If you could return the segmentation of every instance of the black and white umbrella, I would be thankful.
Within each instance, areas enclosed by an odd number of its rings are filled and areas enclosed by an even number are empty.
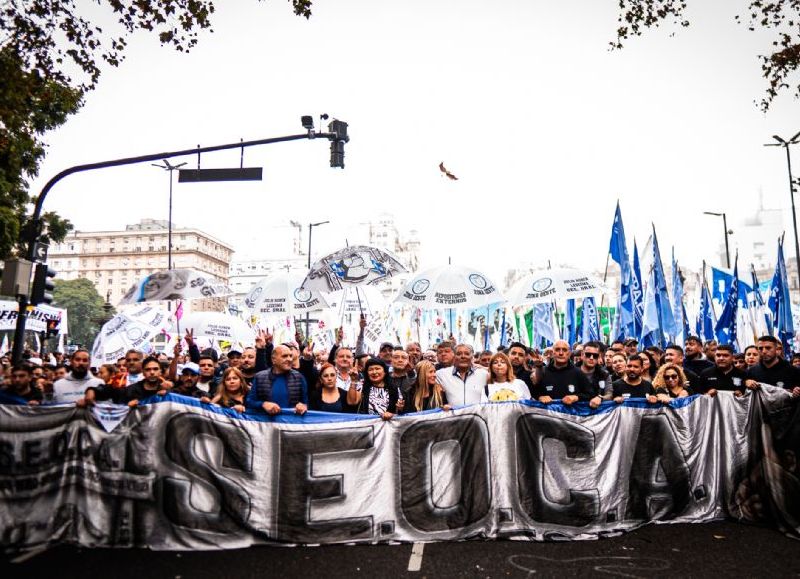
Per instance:
[[[344,289],[349,286],[368,285],[377,284],[399,274],[407,273],[407,269],[396,257],[386,250],[368,246],[352,246],[344,248],[324,257],[313,264],[302,284],[303,288],[307,290],[317,290],[325,292],[332,292]]]

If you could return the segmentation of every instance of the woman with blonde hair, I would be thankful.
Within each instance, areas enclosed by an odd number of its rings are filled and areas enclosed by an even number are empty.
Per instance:
[[[653,384],[658,400],[664,403],[668,403],[675,398],[683,398],[692,395],[686,376],[681,366],[671,363],[667,363],[660,367],[653,380]]]
[[[209,401],[213,404],[217,404],[226,408],[230,408],[240,413],[245,413],[245,402],[249,389],[245,376],[238,368],[229,367],[224,371],[215,396]],[[200,402],[208,402],[204,397]]]
[[[482,402],[517,401],[527,400],[531,398],[530,392],[526,384],[521,380],[515,377],[514,372],[509,358],[504,352],[498,352],[492,356],[489,362],[489,377],[482,396]]]
[[[440,408],[446,411],[450,409],[443,387],[437,382],[435,365],[431,362],[427,360],[422,360],[416,367],[417,380],[412,385],[408,392],[408,402],[404,412],[418,412],[431,409]]]

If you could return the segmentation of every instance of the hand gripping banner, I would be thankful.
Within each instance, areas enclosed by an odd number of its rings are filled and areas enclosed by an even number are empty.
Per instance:
[[[397,417],[389,422],[363,416],[310,413],[304,417],[283,414],[275,418],[237,414],[172,394],[131,410],[109,433],[91,411],[69,407],[0,406],[0,536],[4,550],[14,551],[62,541],[89,546],[133,546],[160,549],[218,549],[269,543],[291,544],[399,541],[440,541],[473,538],[582,539],[626,532],[649,522],[703,522],[725,517],[770,521],[789,533],[800,530],[797,405],[783,390],[767,387],[739,399],[723,391],[715,398],[696,396],[665,406],[636,401],[603,404],[599,411],[533,403],[497,403]]]

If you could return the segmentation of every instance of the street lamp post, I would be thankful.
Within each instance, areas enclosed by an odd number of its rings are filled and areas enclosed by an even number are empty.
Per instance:
[[[156,164],[152,164],[150,165],[169,171],[169,198],[168,221],[168,270],[172,270],[172,213],[173,191],[173,172],[186,164],[185,162],[175,165],[171,165],[165,158],[163,161],[164,165]]]
[[[775,146],[784,147],[786,152],[787,164],[789,180],[792,217],[795,242],[796,260],[798,280],[798,287],[800,287],[800,241],[798,237],[797,217],[796,215],[794,195],[794,183],[791,166],[790,146],[800,142],[800,131],[788,140],[785,140],[774,134],[772,138],[777,142],[765,144],[764,146]]]
[[[329,221],[322,221],[324,222],[308,223],[308,245],[307,266],[310,271],[311,265],[311,247],[312,231],[313,227],[324,225],[329,223]],[[307,340],[309,336],[310,318],[309,312],[306,312],[306,318],[305,322],[306,330],[305,334]]]
[[[729,233],[733,233],[728,230],[727,223],[726,213],[722,213],[705,211],[704,214],[708,215],[717,216],[721,216],[723,218],[724,234],[726,257],[726,264],[728,269],[732,268],[731,267],[730,261],[729,242]]]

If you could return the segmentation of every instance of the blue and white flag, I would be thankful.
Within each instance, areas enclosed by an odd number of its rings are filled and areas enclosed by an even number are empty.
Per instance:
[[[712,298],[719,303],[726,303],[730,286],[733,280],[733,275],[729,272],[712,266]],[[751,287],[741,279],[737,278],[739,295],[738,296],[739,301],[746,305],[748,302],[748,294],[753,291]]]
[[[666,345],[663,341],[666,336],[673,337],[677,334],[678,330],[675,318],[673,316],[672,308],[662,263],[656,233],[653,225],[653,253],[655,280],[656,285],[655,292],[655,297],[658,310],[662,342],[658,345],[662,347]]]
[[[655,266],[650,271],[647,285],[645,289],[644,304],[644,310],[642,322],[642,331],[639,340],[641,349],[656,345],[661,346],[662,338],[662,333],[656,296]]]
[[[737,254],[734,268],[734,272],[731,284],[728,293],[724,308],[715,328],[716,338],[720,345],[727,344],[733,346],[735,352],[737,349],[737,320],[739,299],[738,260],[738,254]]]
[[[790,359],[793,349],[793,342],[794,332],[789,290],[788,276],[784,256],[782,238],[778,245],[778,252],[775,272],[773,277],[768,304],[774,320],[774,330],[777,334],[778,339],[782,342],[785,357]]]
[[[574,299],[568,299],[566,302],[566,307],[564,321],[564,330],[563,339],[567,341],[571,347],[575,343],[577,335],[577,331],[576,308]]]
[[[773,319],[769,312],[761,290],[761,284],[758,279],[753,265],[751,262],[751,273],[753,289],[753,304],[756,308],[757,312],[756,316],[759,318],[763,317],[767,335],[768,334],[773,335],[774,329]]]
[[[687,335],[685,331],[685,310],[683,304],[683,293],[684,295],[683,283],[675,256],[673,246],[672,251],[671,276],[672,274],[672,309],[673,317],[676,321],[677,332],[672,336],[672,341],[677,344],[682,346]]]
[[[611,257],[620,267],[620,291],[618,303],[618,323],[615,319],[615,337],[620,338],[636,336],[636,329],[632,288],[632,275],[630,259],[627,248],[624,229],[619,202],[617,202],[611,235],[609,251]]]
[[[632,301],[634,316],[634,335],[629,337],[637,337],[641,336],[643,323],[644,311],[644,293],[638,251],[635,239],[634,241],[633,266],[631,274],[631,281],[630,292]]]
[[[585,344],[586,342],[599,340],[599,326],[594,297],[587,297],[583,299],[582,310],[582,329],[581,342]]]
[[[556,340],[556,336],[553,324],[553,306],[548,302],[543,304],[535,304],[533,307],[533,341],[534,347],[547,347],[552,345]]]
[[[704,261],[700,283],[700,305],[696,322],[696,335],[704,341],[715,339],[714,328],[716,324],[711,297],[706,281],[705,266],[707,266]]]

